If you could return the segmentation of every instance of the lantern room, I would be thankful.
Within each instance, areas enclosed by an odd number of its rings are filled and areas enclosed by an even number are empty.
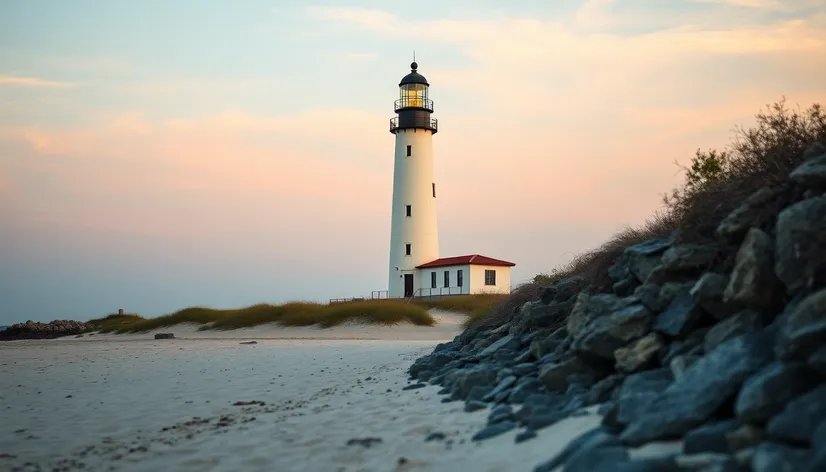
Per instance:
[[[414,61],[411,65],[411,72],[402,78],[399,84],[399,99],[395,101],[394,111],[399,115],[390,120],[390,132],[394,134],[401,130],[415,130],[419,129],[426,130],[436,133],[438,129],[438,121],[430,116],[433,111],[433,102],[428,95],[429,84],[426,78],[417,71],[419,65]]]
[[[428,92],[429,84],[424,76],[417,72],[418,65],[415,61],[411,65],[411,72],[401,79],[399,84],[400,92],[399,100],[395,102],[395,111],[407,108],[415,108],[424,109],[433,112],[433,102],[428,97]]]

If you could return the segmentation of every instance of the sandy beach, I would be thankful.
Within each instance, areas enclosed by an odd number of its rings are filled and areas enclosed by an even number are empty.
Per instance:
[[[416,358],[431,351],[438,342],[451,339],[460,329],[460,318],[442,313],[435,328],[346,326],[331,329],[262,327],[244,330],[217,332],[178,326],[159,331],[176,333],[177,340],[153,340],[153,332],[134,335],[101,335],[43,341],[16,341],[0,344],[0,403],[3,407],[0,431],[0,468],[7,470],[118,470],[405,471],[496,471],[529,470],[562,449],[570,439],[600,422],[596,414],[571,418],[539,432],[539,437],[514,447],[515,430],[479,443],[469,440],[484,425],[489,411],[463,412],[464,402],[441,403],[435,385],[406,391],[407,369]],[[425,441],[434,432],[439,439]]]

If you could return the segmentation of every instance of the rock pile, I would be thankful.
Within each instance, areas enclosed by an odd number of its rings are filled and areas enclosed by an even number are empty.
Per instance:
[[[578,291],[582,281],[573,276],[545,288],[540,300],[526,303],[501,326],[474,326],[415,362],[408,371],[414,380],[443,386],[444,401],[465,401],[467,411],[491,407],[488,425],[473,438],[478,441],[520,427],[517,443],[536,436],[536,431],[596,404],[603,415],[602,425],[573,441],[559,456],[535,467],[535,471],[551,471],[563,464],[566,472],[635,471],[771,472],[784,470],[805,472],[826,471],[826,148],[818,143],[806,150],[805,161],[781,187],[760,190],[718,224],[716,241],[705,244],[685,244],[676,237],[648,241],[627,248],[607,274],[614,283],[611,293]],[[653,441],[683,440],[682,454],[662,458],[631,460],[628,450]]]
[[[84,322],[69,320],[55,320],[48,323],[36,322],[29,320],[28,322],[15,324],[0,332],[0,340],[41,339],[50,339],[59,337],[79,334],[94,330],[94,326]]]

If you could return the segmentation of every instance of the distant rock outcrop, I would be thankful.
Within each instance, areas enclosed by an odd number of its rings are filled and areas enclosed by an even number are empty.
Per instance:
[[[42,339],[51,339],[65,336],[81,334],[95,329],[94,325],[82,322],[71,320],[55,320],[48,323],[37,322],[29,321],[12,325],[4,330],[0,331],[0,340]]]
[[[465,401],[467,410],[491,407],[488,424],[473,440],[481,440],[521,426],[527,430],[516,439],[534,437],[534,432],[596,404],[604,415],[602,425],[572,442],[566,450],[533,470],[550,471],[565,463],[565,471],[653,470],[768,471],[790,470],[810,472],[826,470],[826,148],[815,144],[804,154],[805,162],[792,172],[782,192],[765,188],[747,198],[717,226],[718,240],[692,245],[669,238],[648,241],[628,247],[607,273],[614,283],[609,294],[587,289],[573,294],[566,279],[547,287],[541,299],[524,304],[500,325],[476,325],[417,361],[409,369],[412,379],[442,386],[448,401]],[[665,458],[633,460],[628,450],[654,441],[683,439],[682,452]],[[682,467],[706,452],[713,461],[700,469]]]

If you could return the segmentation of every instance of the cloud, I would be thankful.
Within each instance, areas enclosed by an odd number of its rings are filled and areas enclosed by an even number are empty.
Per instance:
[[[55,81],[32,77],[25,77],[5,75],[0,75],[0,86],[14,86],[31,87],[54,88],[64,88],[75,87],[77,84],[66,82]]]
[[[793,10],[802,7],[804,3],[808,3],[812,5],[817,5],[817,3],[811,2],[790,1],[778,0],[693,0],[697,3],[717,4],[765,10]]]

